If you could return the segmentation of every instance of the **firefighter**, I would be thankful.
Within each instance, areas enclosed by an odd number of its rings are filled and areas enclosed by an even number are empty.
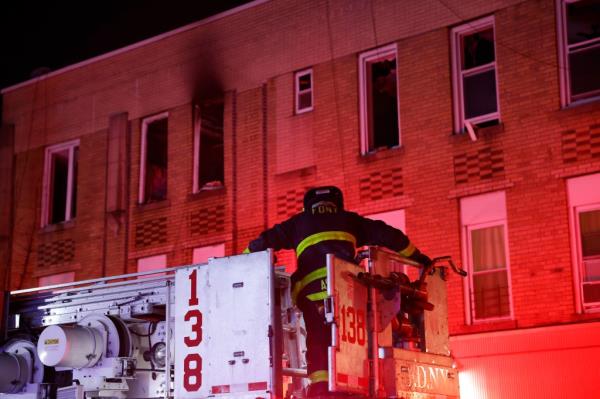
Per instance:
[[[414,246],[403,232],[380,221],[376,221],[345,210],[342,192],[339,188],[332,186],[325,186],[311,189],[305,193],[303,211],[261,233],[258,238],[250,242],[248,247],[244,252],[255,252],[271,248],[275,250],[286,249],[295,249],[299,268],[292,275],[292,298],[303,314],[307,332],[307,362],[309,378],[311,383],[308,389],[308,397],[324,396],[328,394],[328,361],[327,350],[331,340],[331,326],[324,322],[324,300],[327,294],[326,277],[326,254],[331,253],[337,257],[354,263],[356,247],[371,245],[384,246],[424,265],[428,265],[432,261]]]

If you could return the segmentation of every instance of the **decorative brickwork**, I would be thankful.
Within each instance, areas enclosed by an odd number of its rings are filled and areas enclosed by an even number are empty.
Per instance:
[[[69,263],[74,260],[75,248],[75,242],[71,239],[67,239],[65,240],[60,240],[45,244],[41,244],[38,248],[37,253],[37,263],[38,267],[43,267],[60,264]]]
[[[225,205],[218,205],[218,206],[202,209],[190,214],[190,232],[191,236],[197,236],[208,235],[208,234],[224,232],[225,226]]]
[[[569,163],[596,158],[600,158],[600,124],[590,125],[589,129],[587,129],[578,131],[573,129],[562,131],[562,157],[564,163]]]
[[[281,195],[276,198],[277,214],[278,220],[286,219],[301,211],[303,207],[303,198],[305,193],[307,189],[305,188],[303,189],[298,189],[290,190]]]
[[[137,224],[135,230],[135,244],[136,248],[142,248],[157,244],[163,244],[167,242],[167,217],[161,217],[159,218],[153,219]]]
[[[393,168],[383,171],[373,172],[366,177],[359,180],[359,187],[361,200],[365,202],[368,201],[373,201],[403,195],[403,189],[402,168]]]
[[[454,159],[455,184],[474,183],[499,177],[504,175],[504,159],[503,150],[490,147],[485,147],[477,151],[456,155]]]

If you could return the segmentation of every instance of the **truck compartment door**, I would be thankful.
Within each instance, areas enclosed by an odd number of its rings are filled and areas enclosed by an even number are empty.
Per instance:
[[[329,254],[327,258],[328,310],[328,320],[333,321],[332,332],[332,345],[329,349],[329,390],[337,392],[347,392],[365,395],[369,394],[369,347],[367,327],[367,309],[368,289],[353,278],[358,273],[365,270],[355,264],[338,259]]]

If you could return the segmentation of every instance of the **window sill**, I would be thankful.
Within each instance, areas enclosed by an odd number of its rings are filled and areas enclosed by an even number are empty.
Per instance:
[[[498,123],[492,125],[479,127],[475,126],[475,134],[477,135],[478,141],[481,139],[489,139],[494,137],[499,134],[503,133],[505,129],[504,123],[498,120]],[[454,140],[463,141],[472,141],[466,131],[462,131],[460,132],[454,133],[450,136],[457,138]]]
[[[136,207],[136,212],[142,212],[150,210],[166,208],[170,206],[172,204],[171,203],[169,199],[165,199],[165,200],[147,203],[148,204],[137,204]]]
[[[574,101],[565,106],[561,107],[561,111],[566,111],[574,109],[578,109],[587,105],[591,106],[600,104],[600,96],[593,96],[595,97],[591,97],[584,99]]]
[[[203,188],[198,191],[194,193],[188,194],[187,201],[195,201],[200,199],[209,198],[215,196],[222,196],[226,194],[226,189],[224,185],[222,185],[217,187]]]
[[[370,162],[393,157],[401,155],[405,152],[404,146],[400,145],[399,146],[389,147],[385,147],[362,154],[358,157],[360,162]]]
[[[40,229],[39,233],[43,234],[66,230],[74,228],[76,224],[75,218],[71,220],[54,224],[50,224],[45,226]]]
[[[508,330],[517,328],[518,324],[516,320],[512,319],[496,319],[488,321],[482,320],[475,321],[470,325],[463,325],[454,333],[452,335],[468,334],[497,331]]]

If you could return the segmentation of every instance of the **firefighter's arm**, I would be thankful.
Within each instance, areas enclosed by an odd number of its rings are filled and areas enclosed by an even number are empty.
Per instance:
[[[291,220],[287,220],[264,231],[255,239],[251,241],[243,252],[244,253],[256,252],[265,250],[269,248],[276,250],[293,248],[292,236],[293,228],[293,223]]]
[[[383,246],[397,252],[402,256],[408,258],[426,266],[432,263],[430,258],[419,250],[402,231],[391,226],[381,221],[365,218],[361,218],[361,237],[358,238],[357,243],[359,246],[366,245],[374,245]]]

